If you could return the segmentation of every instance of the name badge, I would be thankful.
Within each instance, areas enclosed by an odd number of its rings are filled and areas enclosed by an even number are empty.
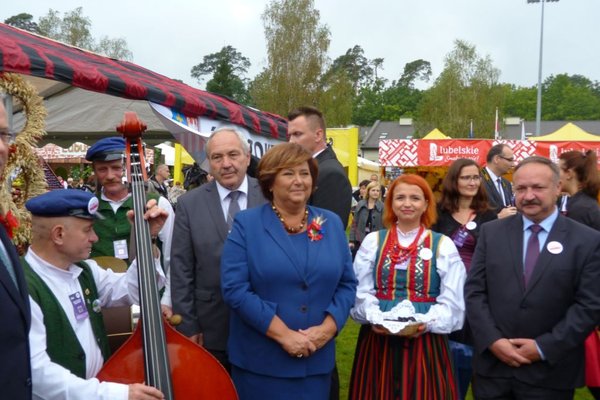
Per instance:
[[[116,258],[123,259],[128,259],[128,250],[127,241],[125,240],[118,240],[113,242],[114,250],[114,254]]]
[[[88,318],[88,313],[87,308],[85,305],[84,300],[79,292],[77,292],[70,295],[69,294],[69,298],[72,304],[74,312],[74,315],[77,321],[78,321]]]
[[[459,248],[463,246],[469,234],[467,230],[463,227],[460,227],[451,237],[455,245]]]

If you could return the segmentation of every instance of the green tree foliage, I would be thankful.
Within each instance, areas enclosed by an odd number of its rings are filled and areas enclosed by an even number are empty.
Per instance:
[[[25,30],[34,33],[39,33],[39,28],[37,23],[33,19],[33,15],[26,13],[21,13],[14,16],[7,18],[4,22],[5,24]]]
[[[377,77],[376,71],[382,68],[383,59],[374,59],[371,63],[374,75],[372,84],[360,90],[353,107],[353,123],[358,125],[367,126],[372,125],[376,120],[395,121],[402,117],[413,117],[422,96],[422,91],[415,88],[416,81],[423,80],[428,81],[431,75],[431,67],[429,62],[422,60],[416,60],[406,64],[403,73],[398,81],[393,81],[390,86],[386,86],[386,81]]]
[[[526,120],[535,120],[536,116],[537,93],[537,89],[535,86],[529,87],[517,87],[508,84],[504,86],[506,95],[505,100],[505,104],[503,108],[504,114],[508,116],[519,117]]]
[[[415,125],[419,132],[426,132],[436,127],[454,137],[467,137],[471,120],[473,121],[475,136],[480,137],[493,137],[495,112],[496,107],[501,107],[504,102],[505,89],[498,82],[500,71],[494,67],[489,56],[482,57],[477,54],[475,46],[463,41],[457,40],[453,51],[446,56],[444,69],[431,88],[425,94],[418,108]]]
[[[313,0],[271,0],[262,16],[267,44],[267,66],[254,80],[250,86],[250,93],[256,105],[263,110],[287,116],[288,111],[298,106],[319,104],[321,93],[320,82],[327,59],[327,53],[330,41],[330,32],[327,26],[321,24],[319,11],[315,9]]]
[[[331,127],[345,126],[351,123],[352,117],[352,106],[355,95],[352,81],[344,70],[339,70],[334,73],[327,76],[327,85],[323,90],[319,100],[319,107],[326,118],[327,125]]]
[[[127,41],[123,38],[112,39],[104,36],[97,44],[91,33],[92,22],[90,18],[83,15],[83,10],[81,6],[71,11],[66,12],[61,16],[59,11],[50,9],[46,15],[39,18],[38,24],[39,32],[42,35],[62,42],[71,45],[103,54],[109,57],[125,60],[131,60],[133,57],[131,51],[128,50]]]
[[[352,48],[348,49],[346,53],[336,58],[331,65],[329,69],[325,74],[323,78],[326,82],[331,75],[335,75],[340,71],[344,71],[351,82],[355,93],[357,93],[361,88],[365,87],[371,83],[373,79],[373,70],[371,61],[364,56],[364,51],[361,46],[356,45]]]
[[[600,119],[600,96],[593,91],[597,83],[594,83],[587,78],[580,75],[559,74],[555,76],[551,76],[547,78],[542,86],[542,101],[543,119],[548,120],[593,120]]]
[[[191,76],[202,82],[205,76],[212,74],[212,78],[207,82],[206,87],[208,91],[227,96],[241,103],[247,103],[249,99],[245,78],[242,77],[248,70],[251,64],[248,58],[245,57],[232,46],[225,46],[218,52],[204,56],[202,63],[193,67],[191,71]]]

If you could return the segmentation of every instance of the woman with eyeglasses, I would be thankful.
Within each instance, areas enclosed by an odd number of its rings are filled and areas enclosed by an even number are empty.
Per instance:
[[[432,226],[432,230],[439,232],[451,238],[456,246],[468,273],[472,257],[475,249],[481,225],[498,217],[489,204],[485,190],[482,185],[479,167],[475,161],[468,159],[458,159],[452,163],[443,181],[441,199],[438,205],[438,222]],[[450,347],[454,361],[455,369],[455,377],[457,381],[461,398],[465,398],[472,375],[471,361],[473,349],[471,336],[467,321],[462,330],[450,333]]]
[[[598,196],[600,189],[600,176],[597,169],[597,155],[592,149],[584,153],[577,151],[570,151],[563,153],[559,156],[559,162],[561,186],[561,191],[569,195],[566,205],[566,216],[575,220],[596,230],[600,230],[600,208],[598,204]],[[597,327],[587,339],[585,343],[586,363],[586,385],[596,400],[600,399],[600,327]]]

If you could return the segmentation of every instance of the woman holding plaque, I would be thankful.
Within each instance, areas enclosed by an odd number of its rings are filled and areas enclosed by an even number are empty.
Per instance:
[[[479,234],[480,227],[484,223],[497,218],[496,214],[489,204],[485,190],[482,186],[478,163],[469,159],[458,159],[451,164],[442,183],[442,195],[438,207],[438,221],[432,226],[432,230],[439,232],[451,238],[456,246],[468,273]],[[454,372],[458,385],[461,400],[465,398],[471,380],[472,372],[471,362],[473,351],[471,335],[467,323],[462,329],[450,335],[450,346],[455,368]]]
[[[466,275],[464,266],[455,245],[450,238],[428,229],[436,219],[436,208],[434,196],[426,181],[417,175],[406,174],[399,177],[391,185],[385,201],[383,222],[386,229],[366,235],[353,264],[358,282],[356,301],[350,315],[362,325],[357,343],[349,394],[349,399],[458,399],[458,390],[451,373],[452,363],[446,335],[462,327],[464,319],[463,287]],[[392,311],[407,302],[415,312],[407,320],[423,321],[412,324],[396,333],[377,317]]]

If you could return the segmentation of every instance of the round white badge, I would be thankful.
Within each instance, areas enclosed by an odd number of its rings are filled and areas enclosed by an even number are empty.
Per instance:
[[[465,226],[468,230],[473,230],[477,228],[477,223],[473,221],[469,221]]]
[[[547,250],[552,254],[558,254],[562,253],[563,249],[563,245],[559,242],[555,241],[552,241],[547,244]]]
[[[93,197],[89,200],[88,205],[88,212],[90,215],[94,215],[98,210],[99,204],[97,197]]]
[[[420,258],[421,258],[424,260],[429,260],[432,258],[433,254],[431,249],[427,248],[422,248],[419,253]]]

